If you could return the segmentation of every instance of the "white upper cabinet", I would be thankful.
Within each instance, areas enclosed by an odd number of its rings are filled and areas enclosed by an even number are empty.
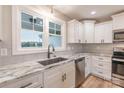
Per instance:
[[[2,39],[2,13],[3,15],[2,10],[2,6],[0,6],[0,42]]]
[[[113,22],[110,21],[101,23],[95,25],[95,43],[112,43],[112,23]]]
[[[83,43],[83,24],[78,21],[74,19],[74,20],[69,21],[68,24],[68,43]]]
[[[117,14],[112,16],[113,20],[113,30],[119,30],[124,29],[124,13],[119,13],[121,14]]]
[[[94,43],[94,27],[95,21],[91,20],[86,20],[88,21],[83,21],[84,25],[84,42],[87,43]]]

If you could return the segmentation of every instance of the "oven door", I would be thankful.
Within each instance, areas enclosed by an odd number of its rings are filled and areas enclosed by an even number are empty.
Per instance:
[[[123,42],[124,40],[124,31],[120,31],[122,32],[114,32],[114,41],[118,41]]]
[[[117,76],[121,76],[119,77],[117,78],[122,78],[122,76],[124,80],[124,59],[113,58],[112,61],[112,74]]]

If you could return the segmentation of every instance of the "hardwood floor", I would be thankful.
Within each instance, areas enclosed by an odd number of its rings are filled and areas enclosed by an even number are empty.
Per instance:
[[[89,76],[85,82],[79,87],[82,88],[122,88],[118,86],[114,84],[113,84],[110,82],[94,76]]]

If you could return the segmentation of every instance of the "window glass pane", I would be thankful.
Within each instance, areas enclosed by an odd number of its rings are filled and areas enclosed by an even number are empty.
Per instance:
[[[50,28],[49,29],[49,33],[54,34],[55,34],[55,30]]]
[[[61,30],[61,25],[56,24],[56,28],[57,30]]]
[[[57,30],[56,29],[56,34],[59,35],[61,35],[61,31]]]
[[[42,33],[37,31],[23,30],[21,32],[21,46],[24,47],[42,47],[42,40],[43,42],[42,37]]]
[[[22,21],[25,21],[31,23],[33,22],[33,16],[30,15],[25,13],[21,13],[21,17]]]
[[[33,30],[33,24],[31,23],[22,22],[21,25],[23,29]]]
[[[34,25],[34,30],[37,31],[43,32],[43,26],[38,25]]]
[[[35,24],[43,25],[43,19],[39,18],[36,18],[34,21]]]
[[[24,29],[33,30],[33,16],[23,13],[21,13],[21,27]]]
[[[51,22],[49,22],[49,28],[51,28],[55,29],[55,24]]]
[[[34,41],[35,45],[35,47],[42,47],[43,39],[42,33],[37,31],[34,31],[33,36]]]
[[[61,41],[61,36],[59,36],[49,35],[49,44],[55,45],[53,46],[56,47],[61,47],[62,39]]]
[[[21,32],[21,46],[24,47],[34,47],[35,45],[33,39],[33,31],[23,29]]]
[[[43,32],[43,19],[39,18],[35,18],[34,21],[34,30],[37,31]]]

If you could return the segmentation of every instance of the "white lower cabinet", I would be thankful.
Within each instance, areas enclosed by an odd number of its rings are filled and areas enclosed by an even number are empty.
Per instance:
[[[68,88],[75,87],[75,63],[74,62],[70,62],[59,66],[54,67],[44,71],[44,87],[47,88]]]
[[[91,73],[102,78],[106,79],[107,80],[111,80],[111,67],[112,69],[111,64],[112,64],[111,59],[110,57],[103,57],[97,56],[93,56],[92,59],[92,70],[93,72]]]
[[[90,75],[91,71],[91,56],[85,56],[85,78],[86,78]]]

